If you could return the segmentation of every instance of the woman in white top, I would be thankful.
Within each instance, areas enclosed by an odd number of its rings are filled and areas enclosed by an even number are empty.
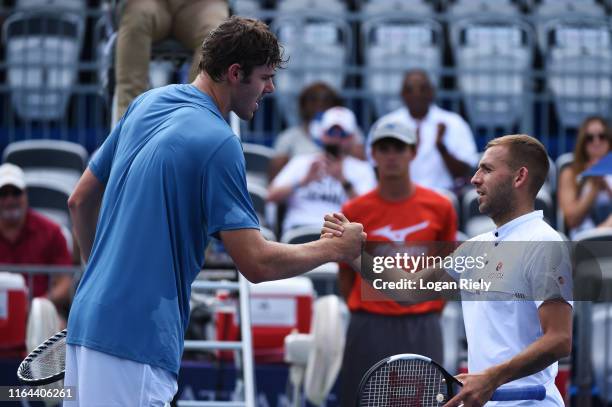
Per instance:
[[[612,215],[609,210],[612,206],[612,177],[593,177],[579,178],[580,174],[598,161],[612,149],[612,137],[609,126],[604,118],[597,116],[586,118],[580,127],[574,153],[574,162],[562,170],[559,180],[558,201],[571,239],[578,232],[597,227],[612,227]]]

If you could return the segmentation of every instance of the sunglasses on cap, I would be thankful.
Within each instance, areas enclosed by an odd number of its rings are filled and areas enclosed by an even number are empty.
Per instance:
[[[5,198],[10,196],[15,197],[20,197],[23,193],[24,191],[16,187],[10,186],[5,186],[0,189],[0,198]]]
[[[339,126],[335,126],[330,127],[326,132],[325,130],[325,135],[331,137],[347,138],[347,137],[351,136],[351,134],[347,132]]]
[[[607,140],[606,134],[604,133],[586,133],[585,135],[585,139],[587,143],[593,142],[595,139],[599,139],[601,141]]]

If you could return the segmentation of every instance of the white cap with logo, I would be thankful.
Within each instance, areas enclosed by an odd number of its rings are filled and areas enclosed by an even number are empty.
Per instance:
[[[376,125],[368,144],[372,145],[377,141],[386,138],[392,138],[409,145],[417,145],[417,137],[414,129],[398,122],[392,121],[387,121]]]
[[[358,131],[358,127],[356,118],[354,114],[350,109],[341,106],[337,106],[329,109],[324,112],[321,118],[319,127],[321,136],[322,135],[334,126],[339,126],[345,133],[353,135]]]
[[[7,185],[11,185],[18,188],[22,190],[26,188],[25,176],[24,172],[17,165],[6,163],[0,166],[0,188],[1,188]]]

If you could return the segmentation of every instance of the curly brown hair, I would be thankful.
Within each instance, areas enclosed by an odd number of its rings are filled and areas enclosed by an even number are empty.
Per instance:
[[[238,63],[247,79],[255,66],[270,66],[276,68],[282,68],[286,61],[283,56],[283,50],[276,37],[265,23],[254,19],[232,16],[219,25],[216,29],[212,30],[203,42],[201,49],[201,60],[199,66],[200,72],[205,72],[216,82],[221,81],[227,69],[233,64]]]

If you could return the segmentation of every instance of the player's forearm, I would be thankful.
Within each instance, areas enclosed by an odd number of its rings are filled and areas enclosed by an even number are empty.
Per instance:
[[[96,227],[100,206],[100,202],[71,202],[69,206],[75,236],[81,252],[81,256],[84,262],[88,261],[91,252],[96,231]]]
[[[48,295],[48,299],[55,304],[58,308],[62,307],[66,307],[69,303],[70,299],[70,292],[72,288],[72,275],[66,275],[62,274],[56,276],[52,279],[52,283]]]
[[[337,252],[333,249],[333,245],[328,242],[319,239],[318,241],[296,245],[290,245],[273,242],[266,242],[261,248],[253,250],[252,263],[250,269],[246,273],[242,270],[250,281],[257,282],[282,279],[296,276],[302,274],[328,262],[335,262],[340,260]]]
[[[487,370],[496,386],[497,387],[509,382],[541,371],[560,359],[570,354],[571,350],[571,335],[551,334],[545,334],[520,353],[511,359],[501,364],[492,367]]]

